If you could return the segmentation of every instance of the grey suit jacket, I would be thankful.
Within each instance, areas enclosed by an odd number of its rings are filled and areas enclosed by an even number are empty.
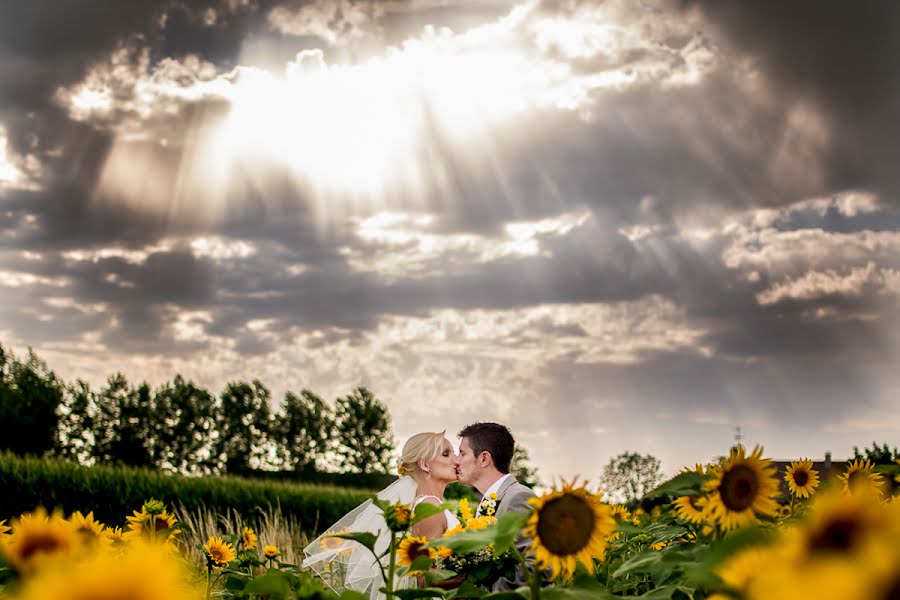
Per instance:
[[[511,476],[502,484],[497,493],[497,507],[496,514],[498,518],[506,512],[511,511],[528,513],[532,510],[527,500],[536,496],[533,490],[517,482],[515,477]],[[516,578],[512,580],[502,577],[492,585],[492,591],[506,591],[513,590],[526,585],[526,575],[523,569],[519,567]],[[528,541],[520,536],[515,545],[525,557],[530,566],[534,557],[527,553]]]

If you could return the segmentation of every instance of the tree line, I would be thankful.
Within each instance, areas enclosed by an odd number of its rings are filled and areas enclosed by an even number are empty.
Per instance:
[[[0,438],[0,448],[22,455],[57,456],[87,465],[117,463],[189,474],[240,474],[258,470],[284,470],[310,472],[391,473],[395,443],[388,408],[368,389],[360,386],[331,404],[309,389],[286,392],[278,409],[274,409],[270,390],[258,380],[228,382],[218,396],[179,375],[155,389],[145,382],[133,386],[121,372],[113,375],[97,390],[81,379],[66,384],[31,349],[23,360],[0,345],[0,421],[5,433]]]

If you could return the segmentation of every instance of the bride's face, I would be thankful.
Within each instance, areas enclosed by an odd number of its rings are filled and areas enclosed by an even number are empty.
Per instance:
[[[454,462],[454,454],[452,444],[446,439],[444,439],[441,451],[439,455],[427,462],[430,469],[431,477],[440,481],[444,481],[448,482],[457,480],[457,474]]]

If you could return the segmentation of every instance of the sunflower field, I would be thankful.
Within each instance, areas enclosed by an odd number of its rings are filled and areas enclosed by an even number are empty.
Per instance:
[[[99,523],[91,512],[66,515],[38,508],[0,525],[0,597],[15,600],[84,600],[277,599],[414,600],[418,598],[481,598],[485,600],[615,598],[744,600],[781,599],[900,600],[900,464],[874,466],[866,460],[854,460],[839,478],[823,481],[807,459],[794,462],[784,476],[790,495],[782,496],[775,468],[759,446],[750,451],[739,445],[719,462],[688,468],[644,497],[639,508],[604,503],[602,494],[576,482],[562,483],[532,501],[531,513],[474,518],[466,501],[438,507],[425,503],[415,507],[380,504],[390,541],[387,548],[376,553],[375,535],[368,532],[334,532],[333,569],[308,570],[301,564],[299,548],[280,548],[272,531],[257,531],[249,527],[204,533],[202,539],[163,502],[149,499],[114,527]],[[363,594],[344,585],[338,567],[350,543],[374,554],[382,586]],[[458,511],[462,525],[441,538],[428,540],[411,535],[412,525],[446,507]],[[502,575],[515,584],[502,591],[491,591],[491,578]]]

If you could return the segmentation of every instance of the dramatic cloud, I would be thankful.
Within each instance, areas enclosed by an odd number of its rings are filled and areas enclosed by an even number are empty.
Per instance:
[[[389,404],[399,436],[491,418],[510,423],[546,475],[596,476],[610,456],[626,449],[656,453],[669,471],[726,451],[736,426],[778,456],[846,454],[853,445],[897,438],[888,415],[896,415],[900,225],[896,160],[900,153],[900,75],[895,6],[800,2],[783,9],[766,2],[519,2],[221,1],[124,3],[81,0],[50,9],[40,3],[0,8],[0,341],[19,349],[31,344],[62,376],[100,382],[115,369],[158,384],[180,372],[217,391],[233,378],[260,378],[276,394],[308,386],[329,399],[366,384]]]

